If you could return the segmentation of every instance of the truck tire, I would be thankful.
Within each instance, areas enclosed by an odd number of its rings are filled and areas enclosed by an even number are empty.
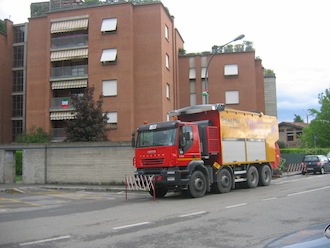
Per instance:
[[[266,186],[270,185],[270,184],[272,177],[272,172],[269,166],[267,165],[262,165],[262,166],[259,171],[259,185],[262,186]]]
[[[255,166],[250,166],[247,172],[247,184],[249,188],[254,188],[258,186],[259,180],[259,175],[258,171]]]
[[[207,187],[207,183],[205,175],[200,171],[199,170],[195,170],[192,174],[189,181],[188,189],[188,193],[190,197],[195,198],[201,197],[205,195]]]
[[[218,172],[217,177],[217,182],[213,183],[212,187],[212,191],[215,193],[227,193],[231,190],[232,186],[232,177],[230,171],[227,169],[222,169]]]
[[[166,187],[156,187],[155,189],[155,193],[152,189],[149,190],[150,195],[153,196],[154,196],[154,192],[155,194],[156,199],[157,198],[162,198],[166,195],[168,191]]]

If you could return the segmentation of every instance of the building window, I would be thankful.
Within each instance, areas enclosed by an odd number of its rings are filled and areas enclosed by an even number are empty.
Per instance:
[[[205,56],[201,56],[201,67],[205,67],[206,68],[208,63],[208,59],[207,58],[209,57]]]
[[[23,121],[21,120],[13,120],[12,123],[12,141],[16,141],[17,136],[21,134],[22,134],[23,130]]]
[[[202,79],[206,78],[206,68],[201,68],[201,78],[204,78]]]
[[[25,26],[16,26],[18,27],[14,27],[14,43],[20,43],[24,42],[25,30]]]
[[[111,18],[109,19],[105,19],[102,21],[101,32],[104,33],[111,33],[116,31],[117,29],[117,18]]]
[[[225,94],[225,103],[228,104],[239,104],[239,91],[226,91]]]
[[[166,98],[169,99],[170,99],[170,86],[167,82],[166,84]]]
[[[166,61],[166,68],[169,69],[170,67],[169,60],[169,56],[167,53],[166,56],[165,61],[166,59],[165,63]]]
[[[196,87],[196,81],[194,80],[190,80],[190,105],[196,105],[197,103]]]
[[[110,112],[108,114],[107,112],[108,121],[107,119],[108,126],[109,124],[110,129],[117,129],[117,112]]]
[[[102,82],[102,92],[103,96],[117,96],[117,80],[107,80]]]
[[[291,132],[287,132],[287,141],[294,141],[294,135],[293,131],[289,131]]]
[[[169,37],[169,30],[166,24],[165,27],[165,37],[168,41]]]
[[[24,65],[24,46],[14,46],[14,54],[13,63],[13,67],[23,67]]]
[[[189,57],[189,68],[195,68],[196,67],[195,64],[195,57],[193,56],[191,57]]]
[[[225,65],[224,68],[224,75],[227,77],[233,76],[237,76],[238,74],[238,65],[236,64],[232,64],[228,65]]]
[[[16,70],[18,71],[13,71],[13,92],[22,92],[23,90],[23,75],[24,75],[22,70]]]
[[[189,71],[189,79],[196,79],[196,69],[194,68],[190,68]]]
[[[302,131],[296,131],[296,139],[299,139],[302,134]]]
[[[102,53],[102,55],[100,61],[103,63],[112,63],[116,62],[117,58],[117,49],[113,48],[114,49],[104,49]]]
[[[13,103],[12,101],[12,117],[22,117],[23,115],[23,95],[14,95],[12,99]]]

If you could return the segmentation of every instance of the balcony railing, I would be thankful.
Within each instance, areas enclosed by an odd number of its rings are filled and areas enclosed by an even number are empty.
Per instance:
[[[52,128],[50,132],[51,140],[53,142],[61,142],[65,140],[66,138],[66,134],[64,128]]]
[[[54,49],[71,48],[75,47],[88,46],[88,35],[86,34],[79,34],[75,35],[72,35],[65,37],[66,36],[54,38],[51,39],[51,48]]]
[[[88,2],[86,3],[82,1],[76,0],[75,2],[71,1],[68,4],[68,1],[64,0],[61,0],[57,1],[44,2],[36,3],[32,3],[31,6],[31,17],[37,17],[47,15],[48,12],[68,9],[85,8],[94,5],[102,5],[117,4],[130,2],[135,5],[142,4],[147,4],[151,2],[160,2],[160,0],[108,0],[104,1]]]
[[[81,77],[87,77],[88,75],[88,65],[81,65],[77,66],[73,66],[61,67],[57,67],[51,68],[51,80],[58,79],[65,79]]]
[[[69,97],[59,97],[55,98],[52,98],[51,101],[50,107],[50,111],[67,110],[73,110],[75,109],[73,105],[72,104],[72,99]]]

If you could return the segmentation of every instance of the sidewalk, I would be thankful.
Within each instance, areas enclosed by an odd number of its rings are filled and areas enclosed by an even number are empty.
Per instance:
[[[70,190],[91,191],[108,192],[112,191],[116,192],[121,191],[125,191],[125,185],[94,185],[72,184],[24,184],[20,182],[17,183],[1,184],[0,185],[0,192],[12,192],[23,193],[27,191],[34,191],[42,189],[64,190]]]

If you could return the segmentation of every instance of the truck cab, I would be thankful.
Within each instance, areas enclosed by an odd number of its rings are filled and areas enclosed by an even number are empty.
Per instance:
[[[139,175],[155,175],[155,181],[158,197],[159,197],[170,189],[181,188],[186,188],[189,181],[189,170],[193,170],[194,167],[204,164],[201,158],[201,144],[198,132],[198,126],[194,123],[186,123],[179,121],[170,121],[168,122],[154,123],[141,126],[137,131],[138,134],[135,149],[135,166]]]

